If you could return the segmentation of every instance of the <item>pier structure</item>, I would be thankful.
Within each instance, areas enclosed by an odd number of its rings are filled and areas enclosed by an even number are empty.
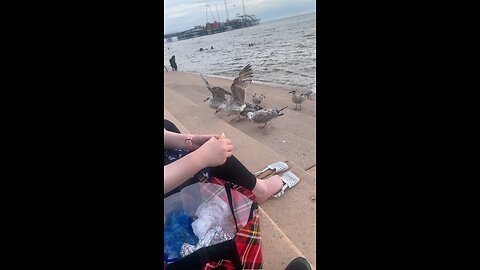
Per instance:
[[[179,32],[164,35],[164,40],[167,42],[172,42],[176,40],[183,40],[197,37],[207,35],[228,31],[243,28],[254,26],[259,24],[260,20],[254,15],[248,15],[245,10],[245,6],[242,0],[243,10],[243,15],[238,14],[236,18],[231,20],[229,19],[227,5],[225,0],[224,0],[227,17],[225,22],[221,22],[219,17],[218,8],[216,5],[217,11],[217,18],[215,18],[209,4],[206,4],[205,8],[206,18],[206,22],[204,26],[200,25],[195,26],[194,28]],[[214,22],[209,22],[209,18],[208,11],[209,11]]]

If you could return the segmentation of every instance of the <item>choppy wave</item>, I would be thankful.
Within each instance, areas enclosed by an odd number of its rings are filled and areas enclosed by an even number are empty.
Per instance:
[[[240,69],[250,62],[254,71],[254,80],[267,83],[282,84],[288,87],[300,87],[311,88],[315,86],[316,76],[316,13],[309,14],[263,23],[257,26],[186,40],[164,44],[164,61],[168,66],[168,60],[172,55],[176,55],[176,60],[179,70],[184,71],[228,77],[235,77]],[[252,42],[254,46],[247,46]],[[200,48],[205,49],[200,52]]]

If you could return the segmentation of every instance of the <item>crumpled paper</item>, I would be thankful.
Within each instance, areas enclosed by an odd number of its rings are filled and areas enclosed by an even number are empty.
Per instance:
[[[199,240],[199,241],[195,246],[187,243],[184,243],[181,248],[180,255],[182,257],[186,256],[201,248],[211,246],[220,243],[224,242],[233,238],[233,236],[230,236],[222,227],[218,226],[213,226],[208,230],[203,238]]]

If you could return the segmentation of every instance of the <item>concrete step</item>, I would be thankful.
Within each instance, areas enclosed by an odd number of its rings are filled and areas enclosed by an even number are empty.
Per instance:
[[[304,109],[301,111],[292,110],[291,96],[287,93],[283,93],[280,89],[271,89],[263,85],[254,85],[250,88],[261,87],[259,93],[267,93],[267,97],[261,105],[268,108],[290,106],[290,107],[284,110],[285,115],[280,117],[273,121],[269,134],[265,134],[263,130],[256,127],[259,127],[245,119],[237,122],[231,123],[226,117],[223,121],[236,128],[281,155],[287,157],[304,169],[310,168],[316,164],[316,127],[315,116],[308,111],[312,104],[304,104]],[[207,104],[202,101],[211,94],[198,74],[189,74],[177,72],[170,73],[165,73],[165,87],[172,90],[176,93],[181,95],[194,103],[211,111],[212,116],[214,114],[213,110],[208,108]],[[219,86],[229,90],[230,80],[207,77],[211,85]],[[247,99],[250,99],[254,90],[247,92]]]
[[[179,129],[182,134],[185,134],[190,133],[182,123],[175,117],[171,114],[169,110],[167,110],[164,106],[164,115],[165,119],[166,119],[173,123]]]
[[[263,269],[267,270],[284,269],[288,263],[297,257],[305,257],[295,246],[291,241],[260,206],[259,209],[262,240],[263,264]],[[165,118],[169,120],[177,126],[182,133],[191,133],[182,123],[171,114],[169,110],[164,107],[164,112]]]
[[[314,267],[316,263],[316,246],[315,227],[316,221],[315,178],[295,163],[290,161],[289,163],[291,171],[301,178],[300,183],[294,188],[288,191],[281,197],[277,199],[272,199],[261,205],[262,209],[279,229],[310,262]],[[289,160],[285,158],[241,131],[221,120],[213,114],[210,108],[195,103],[165,86],[165,106],[188,130],[199,134],[224,133],[235,142],[234,154],[252,172],[259,171],[273,162]],[[271,247],[267,240],[263,250],[270,249],[275,250],[282,247],[272,239]]]
[[[267,94],[267,98],[262,103],[262,105],[268,108],[290,106],[284,112],[289,112],[283,118],[292,118],[296,119],[301,118],[305,120],[292,122],[293,126],[289,125],[288,130],[293,131],[297,130],[304,131],[309,128],[313,131],[316,126],[315,117],[303,114],[304,110],[300,111],[291,110],[295,107],[294,106],[291,101],[291,96],[287,93],[283,93],[276,88],[274,93]],[[206,97],[210,96],[210,93],[201,79],[199,75],[192,74],[182,74],[190,78],[187,80],[174,80],[164,85],[173,89],[178,93],[183,95],[196,103],[200,104]],[[296,135],[312,141],[316,143],[315,133],[299,132]],[[231,81],[223,79],[222,82],[214,85],[222,86],[229,91],[229,85],[225,86],[225,83],[231,83]],[[250,102],[253,95],[253,90],[249,89],[247,92],[246,100]],[[261,93],[272,91],[264,85],[260,85],[261,87],[269,90],[261,91]],[[167,76],[178,76],[183,75],[179,73],[175,73]],[[210,82],[216,78],[206,76]],[[251,88],[254,88],[256,85],[254,82]]]

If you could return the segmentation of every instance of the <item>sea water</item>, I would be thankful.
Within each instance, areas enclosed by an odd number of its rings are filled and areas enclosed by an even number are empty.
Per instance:
[[[164,43],[164,63],[170,69],[168,59],[174,54],[179,71],[192,72],[225,77],[235,77],[246,64],[250,63],[254,72],[254,81],[276,84],[307,89],[316,88],[316,12],[267,22],[252,27],[234,30],[221,33],[168,43]],[[249,47],[251,43],[255,44]]]

